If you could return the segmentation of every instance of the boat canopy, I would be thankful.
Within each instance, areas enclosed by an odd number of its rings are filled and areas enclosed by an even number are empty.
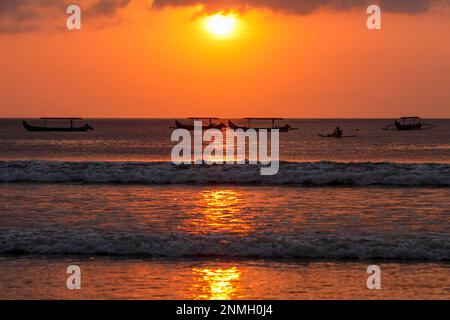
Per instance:
[[[284,120],[284,118],[243,118],[246,120]]]
[[[212,117],[190,117],[187,119],[192,120],[217,120],[220,118]]]
[[[415,120],[413,119],[418,120],[422,118],[415,116],[411,116],[413,117],[402,117],[398,119],[401,120],[406,120],[410,119]]]
[[[67,118],[51,117],[42,117],[39,119],[44,120],[81,120],[84,118]]]
[[[251,125],[251,121],[254,120],[258,120],[271,121],[272,123],[272,128],[276,127],[275,126],[275,121],[280,120],[284,120],[284,118],[243,118],[248,121],[248,125],[250,126]]]
[[[208,120],[211,125],[212,121],[213,120],[217,120],[220,118],[212,117],[191,117],[187,118],[193,122],[195,120]]]

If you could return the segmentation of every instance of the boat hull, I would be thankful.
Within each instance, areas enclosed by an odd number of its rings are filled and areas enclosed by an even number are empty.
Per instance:
[[[357,137],[355,135],[343,136],[338,136],[330,134],[328,135],[323,135],[319,134],[320,137],[325,138],[334,138],[338,139],[343,138],[353,138]]]
[[[191,131],[195,130],[195,129],[194,125],[187,125],[183,124],[176,120],[175,121],[175,128],[178,129],[183,129]],[[216,124],[206,125],[202,126],[202,130],[206,130],[213,129],[221,130],[225,128],[226,127],[224,124],[220,123],[221,124]]]
[[[293,128],[289,126],[282,126],[268,127],[252,128],[243,126],[239,126],[235,124],[231,121],[229,119],[228,124],[229,122],[229,127],[233,130],[241,130],[246,131],[250,129],[252,129],[256,131],[264,130],[269,131],[274,130],[278,130],[283,133],[299,129],[297,128]]]
[[[410,124],[405,124],[405,125],[398,122],[395,122],[395,127],[398,128],[396,129],[401,131],[416,130],[421,130],[422,128],[422,123]]]
[[[82,127],[70,127],[66,128],[60,127],[45,127],[33,126],[29,124],[25,121],[23,121],[23,126],[27,131],[36,132],[85,132],[89,130],[93,130],[93,128],[88,125],[86,125]]]

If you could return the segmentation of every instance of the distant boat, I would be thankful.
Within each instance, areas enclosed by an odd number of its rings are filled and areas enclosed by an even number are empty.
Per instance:
[[[23,126],[27,131],[38,132],[85,132],[89,130],[93,130],[95,129],[88,124],[84,124],[86,125],[79,127],[73,126],[73,122],[77,120],[82,120],[82,118],[41,118],[41,120],[44,120],[44,126],[35,126],[31,125],[24,120],[23,121]],[[47,125],[47,121],[49,120],[70,120],[70,127],[48,127]]]
[[[384,130],[398,130],[402,131],[419,130],[430,129],[434,127],[434,125],[422,122],[420,117],[401,117],[403,118],[396,119],[393,124],[390,125],[384,128]]]
[[[228,124],[229,126],[232,130],[236,130],[240,129],[245,131],[249,129],[249,127],[239,126],[235,124],[230,120],[228,120]]]
[[[287,124],[284,126],[275,125],[275,121],[280,120],[285,120],[282,118],[246,118],[244,119],[248,121],[248,126],[239,126],[235,124],[230,120],[228,122],[230,128],[234,130],[236,130],[240,129],[244,131],[251,129],[258,131],[261,130],[272,130],[276,129],[280,131],[281,132],[287,132],[295,130],[299,129],[298,128],[294,128]],[[253,120],[273,121],[272,122],[272,126],[270,127],[251,127],[251,121]]]
[[[340,136],[334,135],[336,134],[331,134],[325,135],[319,134],[320,137],[325,138],[338,138],[336,139],[343,138],[352,138],[356,137],[356,135]]]
[[[192,131],[195,129],[194,123],[192,123],[196,120],[208,120],[210,124],[204,125],[202,126],[202,130],[215,129],[221,130],[227,127],[226,126],[226,125],[222,123],[216,123],[216,124],[211,121],[216,120],[218,120],[218,118],[206,118],[198,117],[200,118],[191,117],[187,119],[191,120],[190,121],[190,124],[184,124],[180,122],[177,120],[175,120],[175,127],[171,128],[178,129],[184,129]]]

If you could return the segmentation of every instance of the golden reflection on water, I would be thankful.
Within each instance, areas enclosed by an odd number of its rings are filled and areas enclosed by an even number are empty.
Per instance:
[[[194,214],[192,218],[185,222],[183,229],[189,229],[189,232],[197,234],[226,233],[245,235],[249,233],[253,228],[245,212],[242,211],[244,200],[241,194],[237,191],[226,189],[213,189],[200,192],[194,201],[195,205]]]
[[[241,272],[235,267],[224,269],[194,268],[192,270],[195,278],[194,291],[194,299],[211,300],[226,300],[243,298],[240,293],[241,289]]]
[[[200,205],[208,226],[214,229],[218,229],[229,230],[231,225],[232,225],[242,221],[238,218],[239,212],[238,201],[239,203],[238,195],[235,191],[225,190],[219,190],[217,191],[207,191],[200,194],[201,198]]]

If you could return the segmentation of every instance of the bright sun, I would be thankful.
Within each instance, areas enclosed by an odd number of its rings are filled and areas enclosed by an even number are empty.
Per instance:
[[[232,14],[217,13],[211,16],[205,18],[205,27],[207,31],[216,36],[222,37],[226,37],[231,35],[236,30],[237,20],[236,16]]]

